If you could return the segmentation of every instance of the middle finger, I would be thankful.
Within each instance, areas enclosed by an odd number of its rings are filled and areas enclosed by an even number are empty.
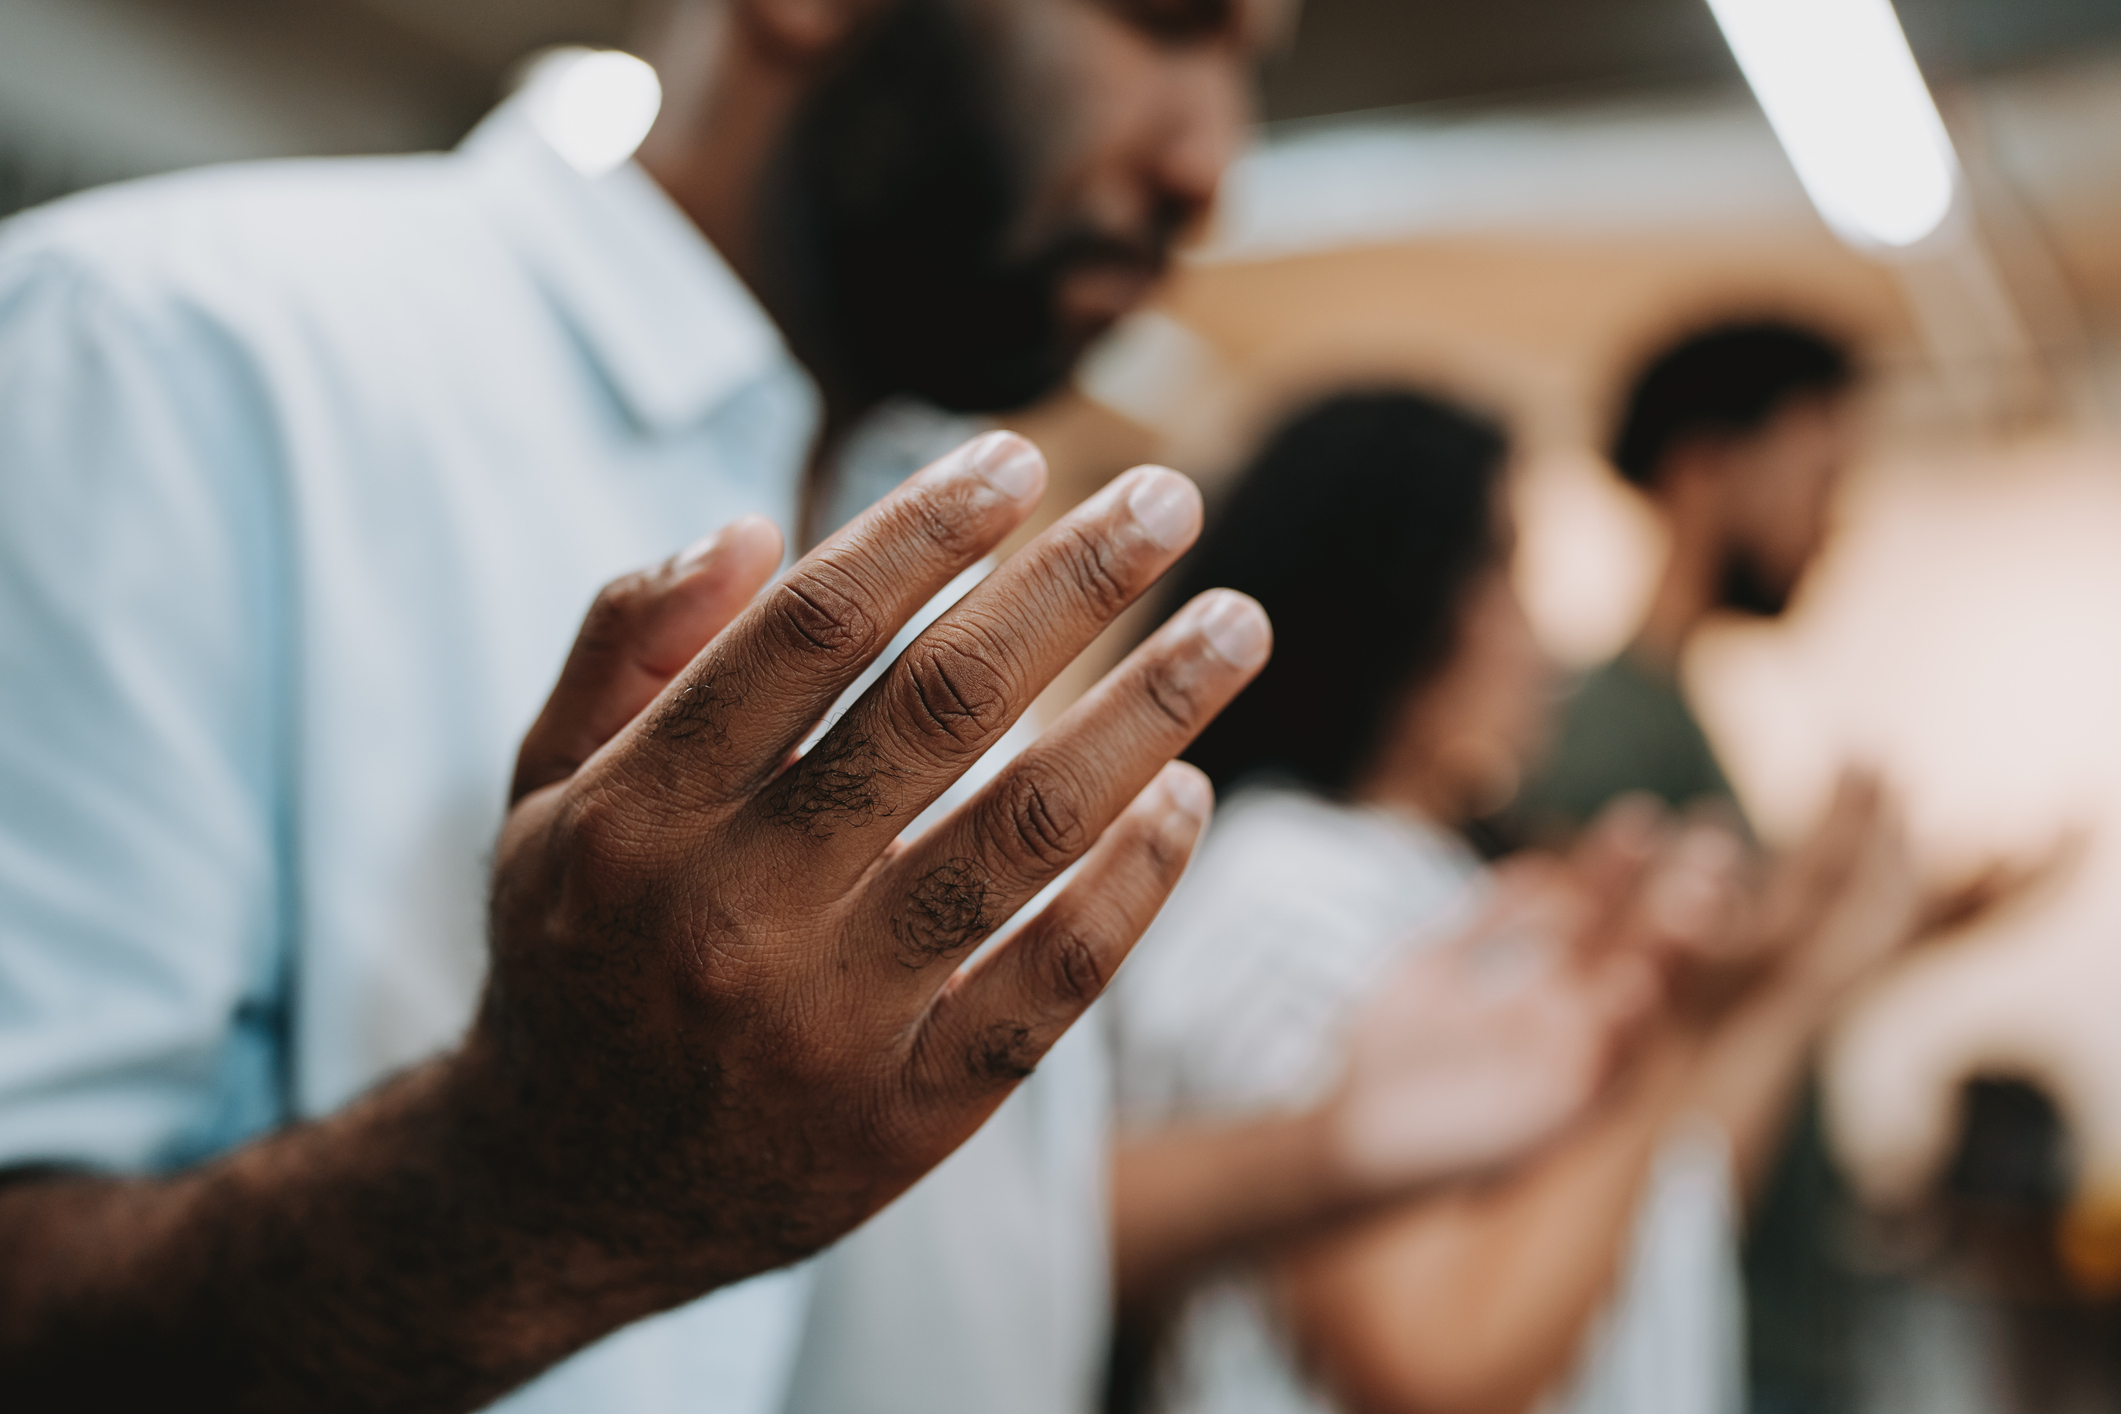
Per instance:
[[[1042,689],[1173,563],[1199,532],[1200,496],[1189,480],[1167,469],[1145,466],[1127,474],[1066,517],[990,575],[918,637],[834,727],[753,805],[756,828],[800,846],[805,875],[828,888],[848,884],[1017,721]]]
[[[850,931],[848,965],[867,968],[880,986],[900,982],[931,991],[966,956],[1090,849],[1158,772],[1236,695],[1267,660],[1272,632],[1261,607],[1243,595],[1225,590],[1204,594],[1179,612],[978,795],[880,869],[863,896],[870,926]]]

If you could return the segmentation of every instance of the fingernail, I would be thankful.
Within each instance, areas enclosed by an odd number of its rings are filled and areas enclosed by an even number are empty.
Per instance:
[[[1199,521],[1199,495],[1192,483],[1182,475],[1165,468],[1153,467],[1138,473],[1136,483],[1127,496],[1127,507],[1153,542],[1165,549],[1174,549],[1190,540]]]
[[[1271,630],[1264,612],[1256,601],[1234,591],[1217,591],[1202,611],[1197,630],[1217,655],[1233,666],[1243,669],[1255,668],[1266,660],[1271,644]]]
[[[1172,806],[1179,812],[1198,822],[1205,822],[1213,811],[1214,793],[1205,775],[1195,768],[1175,764],[1166,768],[1163,777],[1164,788]]]
[[[1022,502],[1032,499],[1043,487],[1044,459],[1037,449],[1023,437],[1007,431],[995,431],[978,438],[967,451],[967,463],[972,471],[991,487],[1012,501]]]

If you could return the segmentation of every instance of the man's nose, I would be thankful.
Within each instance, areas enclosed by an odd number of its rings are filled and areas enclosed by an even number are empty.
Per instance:
[[[1223,176],[1243,145],[1252,118],[1252,87],[1248,70],[1232,55],[1214,46],[1173,56],[1164,117],[1150,175],[1161,197],[1194,218],[1204,215],[1213,202]]]

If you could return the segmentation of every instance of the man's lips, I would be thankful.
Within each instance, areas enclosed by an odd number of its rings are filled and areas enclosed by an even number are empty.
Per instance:
[[[1070,331],[1085,334],[1098,333],[1140,305],[1146,298],[1163,273],[1156,267],[1140,260],[1118,261],[1104,260],[1072,267],[1062,279],[1056,292],[1058,320]]]

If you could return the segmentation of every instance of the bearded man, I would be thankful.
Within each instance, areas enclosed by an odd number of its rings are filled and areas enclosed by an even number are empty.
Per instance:
[[[0,1376],[12,1406],[426,1410],[543,1409],[776,1409],[801,1335],[811,1254],[889,1203],[994,1113],[1100,988],[1169,888],[1209,807],[1205,784],[1168,759],[1266,655],[1264,617],[1237,595],[1208,602],[918,844],[898,836],[1019,719],[1040,687],[1177,557],[1198,527],[1198,494],[1174,472],[1139,471],[986,581],[892,661],[893,634],[1029,515],[1045,485],[1037,450],[996,433],[931,467],[755,599],[829,492],[818,469],[869,408],[902,394],[952,409],[1011,409],[1054,388],[1085,345],[1146,294],[1243,137],[1254,60],[1281,23],[1277,0],[679,0],[651,48],[666,100],[637,157],[608,170],[573,166],[527,102],[504,103],[454,154],[226,167],[84,194],[0,228],[0,1134]],[[957,965],[1020,906],[1086,854],[1078,884],[974,971]],[[805,758],[786,763],[871,662],[898,664]]]

